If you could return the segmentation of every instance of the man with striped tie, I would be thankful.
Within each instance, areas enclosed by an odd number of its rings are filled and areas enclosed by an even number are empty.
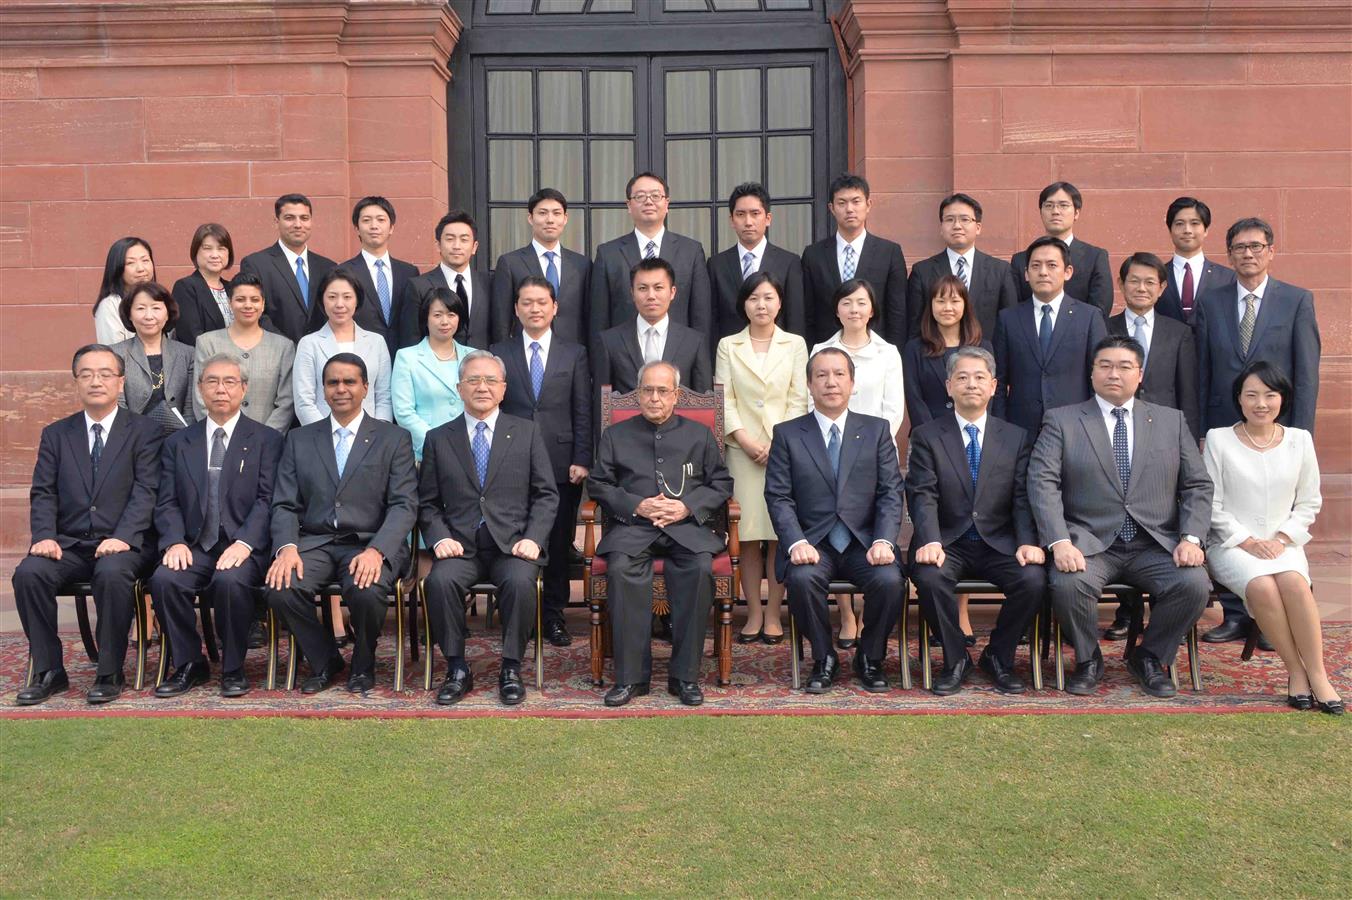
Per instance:
[[[495,322],[506,322],[509,333],[514,337],[522,331],[515,309],[520,284],[528,277],[543,278],[552,286],[558,310],[552,324],[553,334],[564,341],[580,344],[588,339],[589,317],[588,311],[591,261],[585,256],[563,246],[563,234],[569,220],[567,199],[560,191],[547,187],[539,190],[528,199],[526,217],[532,236],[530,244],[502,254],[497,261],[491,282],[492,317]]]
[[[387,247],[394,232],[396,213],[392,203],[382,196],[368,196],[358,200],[353,209],[352,221],[362,248],[358,255],[341,264],[362,282],[366,302],[359,306],[354,316],[355,323],[365,330],[381,334],[385,339],[392,360],[399,347],[398,324],[402,313],[401,304],[408,284],[420,274],[413,263],[393,258]]]
[[[769,242],[767,233],[772,221],[770,195],[760,183],[749,182],[734,187],[728,205],[731,228],[737,239],[735,245],[711,257],[708,268],[713,298],[715,326],[711,344],[716,349],[718,339],[737,333],[745,327],[746,321],[737,298],[742,282],[756,272],[766,272],[775,276],[784,287],[777,324],[785,331],[807,338],[807,311],[804,303],[801,261],[797,255]]]

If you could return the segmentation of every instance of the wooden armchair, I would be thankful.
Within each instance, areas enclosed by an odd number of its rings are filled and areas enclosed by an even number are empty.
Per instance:
[[[738,526],[740,510],[736,500],[729,499],[718,526],[727,532],[727,548],[713,558],[715,628],[714,635],[714,654],[718,661],[717,680],[720,685],[731,683],[732,611],[739,593],[739,549]],[[590,609],[590,628],[591,678],[594,685],[601,686],[605,656],[611,655],[608,616],[606,610],[607,586],[606,559],[596,556],[598,517],[598,504],[588,499],[581,507],[580,516],[584,525],[584,597]],[[723,387],[715,383],[712,392],[702,394],[681,386],[674,413],[697,421],[711,428],[721,454],[725,454]],[[601,389],[601,427],[641,414],[638,391],[619,393],[604,384]],[[653,610],[655,615],[664,615],[670,610],[663,573],[663,560],[657,557],[654,561]]]

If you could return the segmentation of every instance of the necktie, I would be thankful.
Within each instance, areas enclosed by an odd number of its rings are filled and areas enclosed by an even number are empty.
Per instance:
[[[1112,409],[1112,413],[1116,420],[1113,435],[1113,452],[1124,494],[1128,490],[1130,479],[1130,460],[1126,416],[1127,410],[1121,407]],[[1136,524],[1128,512],[1117,535],[1124,541],[1132,541],[1136,534]]]
[[[755,257],[754,253],[747,251],[744,255],[742,261],[742,279],[745,280],[753,271],[753,265],[755,261]]]
[[[1185,320],[1191,321],[1194,303],[1195,286],[1191,264],[1186,264],[1184,272],[1181,297]]]
[[[856,269],[855,252],[852,245],[847,244],[844,249],[843,253],[844,259],[842,269],[842,281],[848,281],[854,278]]]
[[[295,265],[295,272],[296,278],[303,303],[308,310],[310,306],[309,287],[309,283],[305,268],[303,257],[297,257]]]
[[[838,484],[839,480],[840,448],[840,430],[836,424],[832,424],[829,433],[829,438],[827,444],[827,453]],[[843,552],[850,543],[850,532],[843,521],[838,517],[828,536],[829,543],[839,552]]]
[[[475,427],[475,433],[471,445],[472,454],[474,459],[479,485],[482,488],[486,480],[489,456],[489,443],[486,435],[487,427],[485,422],[479,420]]]
[[[967,459],[974,492],[977,484],[980,464],[981,449],[978,438],[980,433],[976,425],[967,424],[964,429],[969,437],[967,448]],[[975,524],[969,528],[964,537],[970,541],[981,540]]]
[[[650,239],[645,246],[644,259],[653,259],[656,255],[656,243]]]
[[[540,346],[538,342],[532,341],[530,345],[531,354],[529,369],[533,396],[538,401],[542,389],[544,373],[544,366],[540,354]]]
[[[645,363],[655,362],[660,360],[660,353],[658,349],[658,332],[655,326],[649,326],[645,336],[644,359]]]
[[[1149,352],[1149,339],[1146,324],[1146,318],[1142,315],[1136,315],[1135,317],[1133,337],[1142,347],[1147,357]]]
[[[335,457],[337,470],[341,479],[344,472],[350,449],[349,439],[351,438],[352,432],[345,428],[338,428],[337,432],[339,439],[338,443],[335,449]]]
[[[969,275],[967,271],[966,261],[964,257],[959,256],[957,260],[957,269],[956,276],[970,289],[970,284]]]
[[[97,482],[98,475],[98,471],[104,446],[103,436],[102,438],[103,426],[99,423],[95,423],[91,426],[94,436],[94,440],[90,452],[91,464],[93,479]]]
[[[389,324],[391,320],[391,310],[392,304],[390,284],[384,269],[385,264],[384,260],[377,260],[375,264],[376,270],[376,287],[381,309],[382,317],[385,323]]]
[[[1041,320],[1039,326],[1038,337],[1041,352],[1045,361],[1049,353],[1053,330],[1053,325],[1051,317],[1051,304],[1044,304],[1041,309]]]
[[[464,307],[465,315],[465,321],[461,323],[461,328],[468,331],[468,323],[471,316],[470,302],[467,290],[464,283],[464,275],[458,273],[456,277],[454,289]]]
[[[218,427],[214,430],[208,464],[208,478],[207,505],[204,524],[199,540],[199,544],[203,550],[210,550],[218,541],[221,527],[220,518],[220,485],[225,449],[225,428]]]
[[[555,261],[556,253],[553,251],[546,251],[544,255],[547,261],[547,265],[545,271],[545,277],[555,289],[556,296],[560,288],[560,280],[559,271]]]
[[[1252,340],[1256,316],[1256,306],[1257,296],[1249,292],[1244,298],[1245,309],[1239,327],[1239,335],[1242,354],[1247,354]]]

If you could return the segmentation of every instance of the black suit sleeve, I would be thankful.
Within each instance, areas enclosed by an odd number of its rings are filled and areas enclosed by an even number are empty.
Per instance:
[[[918,335],[921,319],[924,313],[929,291],[926,286],[923,270],[924,262],[916,264],[907,280],[906,293],[907,319],[907,326],[908,334],[913,337]],[[908,396],[907,403],[910,408],[910,400]]]
[[[918,426],[932,420],[933,416],[923,396],[920,385],[923,360],[922,344],[917,339],[911,339],[904,347],[902,351],[904,399],[912,430]]]
[[[176,446],[166,441],[162,446],[159,485],[154,516],[154,522],[159,540],[159,549],[163,551],[176,544],[186,543],[186,528],[177,495],[176,464]]]
[[[589,302],[589,334],[587,344],[592,348],[599,346],[602,334],[610,327],[610,312],[611,300],[609,294],[609,281],[607,267],[607,255],[604,245],[598,249],[590,274],[590,282],[588,286]]]
[[[1000,276],[999,300],[996,312],[997,318],[1000,310],[1016,306],[1019,301],[1018,277],[1012,266],[1006,265],[1001,268]],[[987,340],[991,340],[993,336],[984,336]]]
[[[559,509],[559,492],[553,476],[553,469],[540,428],[531,426],[532,437],[530,447],[530,497],[529,518],[524,531],[524,537],[536,543],[543,551],[547,549],[550,534]]]
[[[997,325],[993,342],[994,348],[993,353],[996,364],[996,387],[990,410],[991,414],[998,418],[1005,418],[1005,408],[1008,385],[1008,361],[1010,352],[1008,331],[1014,321],[1002,313],[997,315]]]
[[[419,501],[417,478],[409,431],[395,427],[392,434],[396,444],[391,457],[385,490],[385,516],[380,528],[367,545],[378,550],[387,561],[396,558],[417,521]]]
[[[694,390],[707,393],[712,390],[713,382],[713,369],[711,364],[708,344],[702,332],[698,337],[696,354],[692,366],[690,387]]]
[[[482,277],[486,283],[487,290],[486,295],[489,300],[488,316],[489,320],[489,334],[487,346],[507,338],[510,328],[510,324],[515,318],[510,310],[499,310],[493,302],[496,279],[491,273],[484,272]]]
[[[692,271],[691,293],[688,299],[689,319],[689,326],[700,333],[706,349],[712,339],[716,344],[717,336],[713,316],[712,293],[706,257],[702,245],[692,239],[692,251],[695,255],[695,264]]]
[[[618,452],[614,444],[613,431],[608,429],[601,433],[595,464],[586,483],[588,495],[598,503],[608,516],[626,524],[637,524],[635,510],[644,498],[635,495],[622,488],[616,466]]]
[[[1013,519],[1016,541],[1018,545],[1038,546],[1037,531],[1028,491],[1027,472],[1031,456],[1032,446],[1031,436],[1020,428],[1023,433],[1015,464],[1014,478]]]
[[[590,469],[593,464],[592,382],[589,370],[589,362],[585,348],[581,348],[573,369],[573,380],[571,390],[571,419],[573,434],[573,458],[570,464]]]
[[[875,497],[874,532],[873,541],[885,541],[897,548],[901,529],[904,483],[901,475],[895,440],[888,427],[880,428],[876,453],[877,457],[878,473]]]
[[[784,281],[784,295],[782,299],[784,330],[808,339],[809,334],[807,305],[801,260],[797,257],[789,255],[788,264]]]
[[[418,513],[418,525],[425,545],[433,550],[440,541],[451,538],[451,532],[443,514],[443,504],[440,496],[438,454],[438,428],[428,434],[423,449],[422,461],[419,468],[418,483],[419,504]]]
[[[135,482],[121,516],[111,536],[126,543],[134,550],[142,550],[153,524],[160,473],[160,452],[163,436],[159,428],[148,421],[138,422],[138,434],[129,435],[135,444],[127,450],[134,454],[133,462]]]
[[[720,510],[732,495],[733,481],[724,464],[712,432],[706,432],[701,448],[703,479],[680,498],[698,524],[707,525],[715,513]]]
[[[505,338],[510,331],[510,324],[515,318],[513,289],[517,279],[512,269],[512,255],[504,252],[499,258],[493,271],[490,286],[490,316],[495,334],[493,344]],[[498,323],[502,323],[502,337],[495,336],[499,330]]]
[[[1194,439],[1201,439],[1201,427],[1197,380],[1197,358],[1194,334],[1190,328],[1180,336],[1175,372],[1176,380],[1175,389],[1176,399],[1183,413],[1188,428]]]
[[[421,278],[407,282],[399,306],[399,315],[394,327],[398,349],[414,346],[421,340],[420,325],[420,309],[423,297],[420,288]]]
[[[937,468],[935,454],[926,434],[912,435],[905,492],[914,531],[912,545],[917,549],[932,543],[942,543],[938,512],[939,492]]]
[[[180,313],[174,329],[175,339],[189,346],[194,346],[198,335],[208,330],[202,318],[195,293],[190,287],[188,278],[182,278],[175,282],[172,289],[172,295]]]
[[[297,544],[299,540],[300,525],[299,518],[299,485],[296,462],[296,445],[302,430],[293,430],[288,433],[278,467],[274,485],[271,522],[271,545],[274,555],[284,546]]]
[[[1319,382],[1319,364],[1321,344],[1315,313],[1313,295],[1308,291],[1302,291],[1292,327],[1292,344],[1294,400],[1292,404],[1291,425],[1312,432],[1314,428]]]
[[[58,536],[59,487],[58,482],[60,463],[59,438],[56,425],[42,429],[30,492],[30,527],[32,543],[47,540],[56,540]]]
[[[1114,298],[1113,282],[1109,270],[1109,261],[1107,251],[1100,248],[1094,255],[1094,261],[1091,268],[1088,292],[1089,296],[1084,299],[1100,310],[1105,318],[1110,315]]]
[[[894,245],[897,251],[890,255],[886,283],[884,303],[885,312],[884,319],[885,339],[899,348],[905,345],[908,333],[907,284],[907,271],[903,253],[899,245]]]

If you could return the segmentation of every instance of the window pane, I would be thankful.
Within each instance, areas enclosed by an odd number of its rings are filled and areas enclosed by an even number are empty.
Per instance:
[[[756,69],[741,69],[737,70],[720,70],[717,74],[717,127],[719,131],[759,131],[761,127],[760,104],[760,71]]]
[[[763,181],[761,169],[761,143],[759,138],[734,138],[718,140],[717,180],[718,184],[716,198],[721,201],[728,197],[735,186],[748,181]]]
[[[629,71],[594,71],[589,74],[590,129],[592,133],[632,133],[634,129],[633,122],[633,74]]]
[[[713,0],[713,4],[716,11],[722,12],[733,11],[760,11],[760,0]]]
[[[625,234],[631,233],[634,229],[633,223],[626,209],[603,208],[591,210],[591,227],[587,255],[594,256],[596,247],[600,244]]]
[[[584,182],[583,178],[584,154],[582,141],[542,140],[539,145],[540,161],[540,183],[535,189],[546,187],[552,187],[562,192],[566,197],[582,199],[584,195]]]
[[[711,215],[708,207],[670,209],[666,226],[671,230],[700,241],[703,245],[706,257],[711,254]]]
[[[765,5],[767,10],[788,10],[811,9],[811,0],[765,0]]]
[[[706,0],[665,0],[664,6],[664,10],[668,12],[701,11],[708,11],[708,5]]]
[[[773,221],[768,238],[774,243],[796,254],[801,253],[811,241],[811,204],[775,204],[772,209]]]
[[[527,71],[489,71],[487,75],[488,121],[489,133],[530,133],[532,129],[532,100],[531,73]]]
[[[706,201],[711,200],[710,149],[708,140],[669,140],[666,144],[666,176],[674,196],[684,201]]]
[[[600,13],[633,12],[632,0],[594,0],[588,12],[595,13]]]
[[[666,130],[668,134],[696,132],[707,132],[709,128],[709,71],[666,72]]]
[[[767,107],[768,129],[810,128],[812,123],[811,69],[807,67],[771,68],[767,74]]]
[[[811,163],[812,159],[811,136],[772,137],[768,139],[768,176],[766,184],[772,198],[785,197],[811,197]]]
[[[732,230],[729,218],[726,213],[726,206],[715,209],[716,231],[716,246],[713,252],[718,252],[733,245],[736,241],[736,236]]]
[[[545,14],[554,13],[580,13],[584,11],[585,0],[539,0],[537,12]]]
[[[634,171],[634,154],[632,141],[593,140],[590,144],[590,155],[591,191],[589,200],[595,202],[625,201],[625,184]]]
[[[491,237],[491,245],[489,249],[489,265],[495,265],[501,255],[529,243],[531,235],[524,207],[495,207],[490,210],[489,225]]]
[[[541,71],[539,75],[540,111],[540,131],[547,133],[580,133],[582,129],[582,73],[578,71]]]
[[[488,0],[487,10],[488,14],[496,14],[531,13],[533,0]]]
[[[494,202],[523,202],[533,191],[534,174],[532,141],[527,140],[491,140],[489,144],[489,201]]]

